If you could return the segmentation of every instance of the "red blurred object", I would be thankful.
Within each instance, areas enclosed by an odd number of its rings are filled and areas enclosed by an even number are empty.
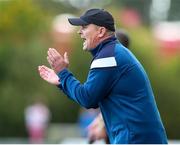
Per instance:
[[[172,56],[176,55],[180,53],[180,22],[162,22],[158,24],[154,27],[154,33],[159,45],[160,53],[165,56]]]
[[[180,41],[160,41],[159,44],[160,50],[162,55],[167,56],[173,56],[180,53]]]
[[[127,9],[123,9],[120,14],[120,21],[124,26],[129,27],[137,27],[141,25],[141,18],[138,12],[139,11],[134,10],[136,9],[125,8]]]

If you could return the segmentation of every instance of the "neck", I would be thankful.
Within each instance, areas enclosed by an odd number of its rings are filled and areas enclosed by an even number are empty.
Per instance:
[[[94,57],[98,52],[99,51],[101,50],[103,46],[104,46],[108,43],[111,43],[113,40],[114,42],[118,39],[113,35],[112,35],[108,37],[107,36],[105,40],[104,38],[101,42],[99,41],[98,45],[94,48],[90,50],[90,51],[93,56]]]
[[[105,40],[113,36],[115,34],[108,34],[110,35],[106,35],[99,40],[99,44],[100,43]]]

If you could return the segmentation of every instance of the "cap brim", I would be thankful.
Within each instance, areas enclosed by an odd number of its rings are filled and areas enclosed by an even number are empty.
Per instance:
[[[79,18],[68,18],[69,23],[72,25],[79,26],[88,25],[88,23],[83,20]]]

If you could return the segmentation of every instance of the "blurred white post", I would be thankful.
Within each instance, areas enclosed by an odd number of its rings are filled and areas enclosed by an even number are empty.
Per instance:
[[[171,5],[171,0],[152,0],[152,3],[150,9],[150,16],[152,24],[156,24],[158,22],[162,21],[166,21],[168,17],[169,10]]]

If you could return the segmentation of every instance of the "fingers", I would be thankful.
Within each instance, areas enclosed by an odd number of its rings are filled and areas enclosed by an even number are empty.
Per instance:
[[[69,59],[66,51],[64,54],[64,61],[65,61],[68,66],[69,64]]]
[[[47,53],[48,54],[47,59],[49,63],[51,66],[52,67],[53,67],[53,63],[56,61],[51,51],[52,51],[50,47]]]
[[[47,51],[48,54],[47,59],[49,63],[51,66],[52,68],[54,66],[55,62],[63,58],[62,57],[58,52],[56,52],[58,51],[53,48],[49,48],[48,53]]]
[[[48,76],[49,68],[45,66],[39,66],[38,68],[40,76],[44,79],[48,78]]]
[[[52,70],[44,65],[40,66],[38,66],[38,70],[41,71],[50,71]]]
[[[56,49],[52,48],[49,48],[48,52],[48,56],[51,61],[56,61],[58,59],[62,59],[62,56],[58,53]]]
[[[65,56],[60,56],[62,55],[58,53],[58,51],[53,48],[49,48],[48,52],[47,52],[48,54],[47,59],[52,69],[57,73],[64,69],[65,68],[67,68],[69,63],[68,57],[66,52],[64,55]]]

